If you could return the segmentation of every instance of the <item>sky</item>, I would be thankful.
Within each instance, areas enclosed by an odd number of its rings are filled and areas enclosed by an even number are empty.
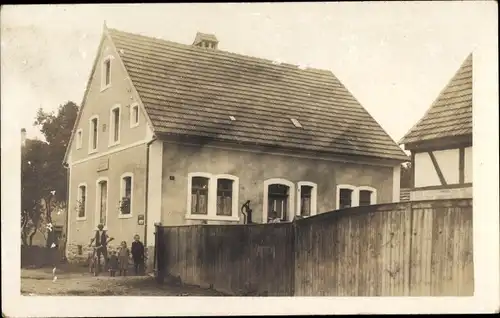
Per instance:
[[[419,120],[465,59],[478,46],[477,33],[481,28],[479,17],[492,6],[479,6],[473,2],[410,2],[362,3],[338,3],[170,4],[132,4],[126,5],[106,4],[3,6],[1,12],[1,96],[3,124],[27,129],[28,137],[42,136],[33,123],[37,108],[51,111],[70,100],[80,105],[105,22],[109,27],[161,38],[191,45],[197,31],[215,34],[219,41],[219,49],[232,52],[318,68],[331,70],[396,142]]]

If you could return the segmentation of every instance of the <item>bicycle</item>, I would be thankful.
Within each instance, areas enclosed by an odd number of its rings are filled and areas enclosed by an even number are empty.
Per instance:
[[[92,261],[91,268],[92,268],[92,272],[94,276],[98,276],[98,275],[100,271],[100,255],[98,251],[103,248],[107,248],[107,246],[100,245],[98,246],[93,246],[93,253],[91,261]],[[103,261],[104,268],[107,262],[105,258]],[[114,241],[112,237],[107,243]],[[104,254],[101,253],[103,257],[104,258]],[[104,270],[106,269],[105,267]]]

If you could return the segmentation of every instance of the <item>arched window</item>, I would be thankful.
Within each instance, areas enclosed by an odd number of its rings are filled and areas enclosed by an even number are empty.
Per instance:
[[[78,185],[78,189],[76,206],[77,214],[77,220],[86,220],[87,200],[87,185],[86,183],[82,183]]]
[[[276,212],[278,218],[279,218],[283,221],[292,221],[295,215],[294,210],[294,199],[295,187],[293,183],[284,179],[274,179],[269,179],[264,182],[263,212],[262,222],[267,223],[273,212]]]
[[[337,185],[336,198],[336,209],[341,209],[353,207],[358,206],[357,188],[355,186],[344,184],[340,184],[342,185]]]
[[[297,214],[303,217],[312,216],[317,214],[317,184],[312,182],[300,181],[297,185],[298,194],[297,199]]]
[[[124,173],[121,177],[120,193],[119,212],[119,218],[132,218],[133,206],[134,195],[133,182],[133,173]]]
[[[359,206],[361,206],[372,205],[377,204],[377,192],[375,188],[367,186],[361,186],[357,188],[359,192]]]

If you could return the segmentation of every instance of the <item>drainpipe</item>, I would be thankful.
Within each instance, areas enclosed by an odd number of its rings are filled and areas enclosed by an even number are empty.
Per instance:
[[[148,198],[149,190],[149,174],[150,152],[150,146],[153,142],[157,140],[157,136],[153,136],[151,140],[146,144],[146,174],[145,195],[145,209],[144,230],[144,246],[147,247],[147,239],[148,219],[148,204],[149,196]]]

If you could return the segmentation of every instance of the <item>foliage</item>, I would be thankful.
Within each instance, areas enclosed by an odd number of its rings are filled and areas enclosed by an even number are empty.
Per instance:
[[[406,162],[408,163],[403,164],[401,168],[400,185],[401,188],[411,188],[412,186],[412,166],[410,162]]]
[[[129,214],[130,212],[130,198],[124,196],[120,202],[120,208],[121,214]]]
[[[69,141],[78,110],[78,106],[72,102],[68,102],[60,106],[56,114],[38,109],[34,125],[39,127],[45,138],[45,142],[37,139],[27,140],[22,149],[21,158],[22,162],[21,177],[21,237],[23,245],[31,245],[33,237],[46,223],[51,222],[51,211],[58,205],[63,205],[66,199],[67,185],[66,169],[62,164],[67,145]]]

